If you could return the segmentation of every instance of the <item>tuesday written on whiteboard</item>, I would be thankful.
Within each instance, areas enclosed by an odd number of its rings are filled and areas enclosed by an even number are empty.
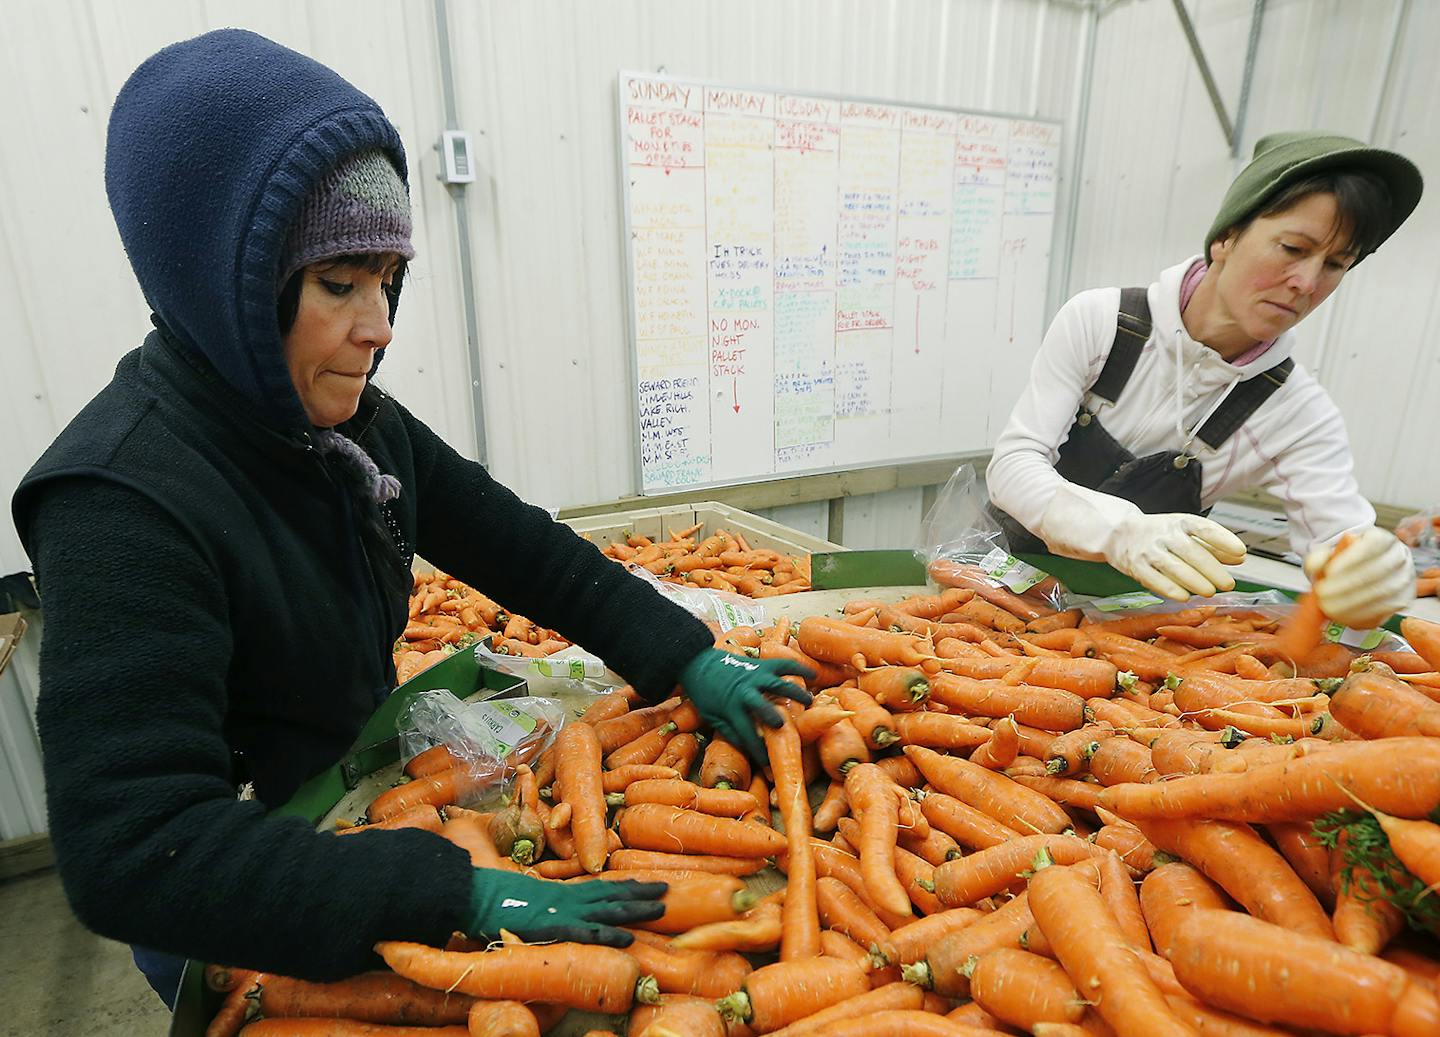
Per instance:
[[[1061,132],[1058,124],[933,108],[749,90],[665,77],[620,74],[621,147],[625,173],[641,487],[650,491],[917,458],[989,446],[1017,394],[1042,332]]]

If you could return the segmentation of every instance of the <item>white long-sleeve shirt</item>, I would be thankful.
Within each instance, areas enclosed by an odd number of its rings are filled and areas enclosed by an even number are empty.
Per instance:
[[[1234,383],[1274,367],[1292,354],[1294,333],[1284,333],[1260,356],[1246,365],[1233,365],[1187,333],[1180,315],[1181,282],[1196,257],[1163,271],[1147,293],[1154,329],[1117,404],[1112,405],[1087,391],[1100,375],[1114,341],[1120,288],[1090,289],[1070,299],[1058,312],[1033,363],[1031,375],[995,447],[986,477],[992,501],[1034,532],[1054,494],[1064,481],[1054,467],[1082,401],[1114,439],[1138,458],[1162,450],[1185,450],[1203,462],[1202,505],[1207,508],[1230,494],[1262,487],[1284,502],[1293,548],[1302,556],[1313,547],[1330,543],[1343,533],[1375,524],[1375,510],[1360,494],[1342,416],[1322,386],[1297,362],[1285,383],[1220,447],[1212,450],[1195,435]]]

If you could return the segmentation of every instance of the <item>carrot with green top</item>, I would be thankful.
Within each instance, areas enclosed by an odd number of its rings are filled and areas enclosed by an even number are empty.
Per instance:
[[[619,820],[619,834],[625,847],[679,853],[765,857],[786,850],[785,838],[779,832],[751,822],[715,817],[661,804],[643,803],[625,809]]]
[[[847,999],[770,1033],[770,1037],[817,1037],[828,1033],[832,1025],[848,1020],[870,1016],[882,1012],[920,1009],[924,1000],[924,992],[912,984],[901,982],[892,982]]]
[[[681,701],[676,697],[655,705],[633,710],[593,724],[603,752],[608,754],[667,722]]]
[[[737,989],[752,969],[748,961],[737,953],[675,949],[667,937],[641,929],[629,930],[636,940],[624,951],[636,959],[643,974],[654,976],[660,991],[709,998],[723,997]]]
[[[1348,832],[1342,830],[1337,833],[1336,845],[1330,850],[1330,866],[1335,902],[1332,919],[1335,938],[1342,945],[1365,954],[1377,955],[1405,928],[1406,920],[1402,911],[1386,899],[1380,881],[1364,868],[1346,868],[1346,852],[1350,837]],[[1396,873],[1388,877],[1390,887],[1403,880],[1398,869],[1390,869]]]
[[[846,721],[832,725],[820,735],[817,743],[820,761],[824,770],[834,781],[843,782],[849,771],[858,764],[871,762],[871,752],[859,730]]]
[[[843,1001],[867,992],[870,988],[866,970],[853,962],[831,958],[814,958],[797,961],[784,961],[758,969],[747,977],[741,990],[718,1002],[719,1011],[726,1019],[746,1023],[759,1033],[768,1033]]]
[[[614,806],[628,806],[643,803],[659,803],[723,817],[738,818],[759,807],[748,791],[733,789],[706,788],[680,779],[645,779],[629,784],[623,792],[609,794],[606,798],[608,804]]]
[[[896,722],[892,714],[869,695],[857,687],[841,687],[834,688],[833,692],[842,707],[855,714],[847,719],[864,738],[867,746],[873,750],[881,750],[897,741]]]
[[[982,681],[947,673],[938,673],[931,680],[931,699],[959,712],[998,718],[1012,715],[1019,722],[1048,731],[1066,731],[1085,726],[1085,700],[1071,692],[1029,685],[1008,685],[998,681]]]
[[[700,772],[700,785],[710,788],[748,789],[751,777],[751,767],[749,761],[739,749],[723,738],[715,737],[705,749]]]
[[[1115,728],[1107,724],[1089,724],[1057,736],[1050,743],[1043,758],[1051,775],[1072,777],[1086,773],[1089,760],[1103,741],[1116,735]]]
[[[922,707],[929,696],[929,683],[924,671],[911,667],[888,666],[867,670],[858,676],[858,687],[882,706],[892,711],[903,712]]]

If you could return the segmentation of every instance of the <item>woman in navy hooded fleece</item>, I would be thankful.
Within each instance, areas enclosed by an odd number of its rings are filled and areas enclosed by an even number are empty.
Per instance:
[[[809,698],[780,678],[792,664],[740,662],[713,650],[708,629],[458,454],[370,380],[385,351],[411,246],[405,157],[397,132],[375,103],[326,67],[250,32],[225,29],[165,48],[140,66],[118,95],[110,121],[105,184],[121,236],[156,326],[26,476],[13,503],[16,524],[34,564],[46,611],[38,713],[57,866],[76,915],[98,933],[136,945],[136,960],[169,1004],[185,957],[322,980],[372,968],[379,939],[443,943],[452,932],[628,944],[620,926],[660,915],[663,884],[555,883],[471,867],[466,852],[429,832],[396,830],[347,839],[316,833],[302,819],[266,816],[344,752],[395,681],[390,646],[406,625],[410,562],[416,552],[527,615],[595,648],[647,698],[664,698],[680,681],[708,722],[756,755],[755,719],[778,726],[781,718],[762,691]]]

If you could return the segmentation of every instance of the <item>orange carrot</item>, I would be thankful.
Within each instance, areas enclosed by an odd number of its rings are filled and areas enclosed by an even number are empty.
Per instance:
[[[961,845],[973,850],[985,849],[1016,837],[1018,833],[971,806],[951,796],[936,792],[930,792],[923,795],[920,800],[922,811],[933,827],[948,834]]]
[[[660,803],[719,816],[738,818],[759,807],[747,790],[706,788],[678,779],[645,779],[629,784],[622,793],[613,793],[606,797],[610,805],[633,805],[641,803]]]
[[[1071,692],[1029,685],[1009,685],[996,681],[982,681],[947,673],[938,673],[931,680],[931,698],[953,710],[981,716],[999,717],[1012,716],[1019,722],[1049,731],[1066,731],[1081,727],[1085,724],[1085,700]]]
[[[1074,836],[1058,835],[1035,835],[1015,838],[1001,844],[949,862],[935,870],[935,893],[942,903],[949,907],[967,906],[1012,887],[1022,887],[1027,874],[1050,863],[1073,864],[1101,854],[1089,842]]]
[[[416,755],[406,762],[403,769],[404,774],[412,779],[424,777],[441,772],[464,762],[462,758],[454,754],[447,745],[441,744],[432,747]]]
[[[780,962],[756,970],[747,977],[742,989],[717,1003],[722,1015],[727,1019],[749,1023],[757,1031],[766,1034],[833,1005],[867,992],[870,988],[865,969],[853,962],[831,958],[814,958],[796,961]]]
[[[656,765],[677,728],[673,721],[666,721],[658,726],[650,729],[604,756],[604,764],[607,769],[614,769],[634,764]]]
[[[842,1001],[772,1032],[769,1037],[816,1037],[830,1032],[829,1028],[834,1024],[883,1012],[920,1009],[925,995],[919,988],[905,982],[892,982]]]
[[[874,763],[897,785],[905,789],[916,789],[925,783],[918,769],[905,755],[882,758]]]
[[[835,781],[843,782],[850,769],[861,763],[868,763],[871,759],[869,748],[859,730],[849,723],[841,721],[828,727],[819,737],[817,744],[821,763],[826,773]]]
[[[632,1012],[627,1033],[634,1037],[724,1037],[726,1028],[710,999],[678,994],[662,994],[655,1005],[644,1005]]]
[[[494,999],[559,1002],[582,1010],[610,1013],[627,1011],[639,992],[642,1000],[651,995],[640,984],[640,971],[634,959],[620,950],[603,946],[564,944],[541,946],[510,945],[479,953],[449,953],[415,943],[381,942],[375,948],[393,971],[424,986]]]
[[[637,781],[649,779],[679,779],[681,774],[673,768],[649,764],[631,764],[616,769],[605,771],[602,775],[602,791],[606,793],[622,792],[631,784]]]
[[[669,721],[680,700],[672,698],[656,705],[634,710],[600,722],[593,725],[604,753],[608,754]]]
[[[1029,884],[1031,910],[1071,980],[1121,1037],[1161,1034],[1195,1035],[1199,1032],[1181,1021],[1167,1005],[1161,992],[1138,961],[1098,890],[1073,871],[1061,868],[1044,868],[1034,875]]]
[[[818,878],[815,888],[815,896],[820,922],[828,928],[844,934],[885,962],[893,962],[898,954],[889,939],[890,931],[868,906],[851,889],[838,879],[829,876]]]
[[[1345,872],[1345,852],[1349,837],[1347,832],[1340,830],[1335,847],[1330,852],[1330,866],[1335,899],[1333,922],[1335,938],[1341,945],[1365,954],[1378,955],[1405,927],[1405,918],[1399,908],[1383,898],[1378,881],[1360,867]]]
[[[893,784],[886,775],[872,764],[860,764],[849,771],[845,778],[845,786],[848,799],[861,819],[860,861],[866,884],[877,903],[888,911],[902,916],[911,914],[911,903],[895,874],[894,857],[898,819],[898,807]]]
[[[873,891],[867,884],[859,860],[854,854],[835,845],[811,838],[811,852],[815,862],[817,877],[835,877],[843,882],[868,905],[888,928],[894,929],[908,924],[914,915],[896,913],[888,910],[878,902]]]
[[[1109,853],[1098,856],[1101,878],[1101,893],[1127,942],[1135,949],[1144,952],[1152,951],[1151,938],[1134,883],[1127,868],[1118,855]]]
[[[424,805],[441,806],[455,803],[471,794],[478,786],[468,767],[461,765],[401,784],[382,793],[367,807],[367,815],[372,822],[385,821],[411,808]]]
[[[857,679],[859,688],[881,705],[891,710],[904,711],[920,707],[929,698],[929,683],[923,671],[914,668],[886,666],[862,672]]]
[[[1326,908],[1333,910],[1335,903],[1335,894],[1331,876],[1330,853],[1315,836],[1310,823],[1291,822],[1270,824],[1267,829],[1277,849]]]
[[[764,736],[773,773],[778,807],[784,827],[787,858],[787,893],[782,911],[781,959],[788,962],[816,957],[820,953],[819,922],[815,908],[816,888],[816,870],[810,840],[812,819],[803,771],[800,737],[791,722],[777,729],[765,728]]]
[[[540,1037],[539,1021],[529,1007],[517,1001],[477,1001],[470,1012],[468,1023],[470,1037]]]
[[[941,911],[916,920],[892,931],[890,935],[890,941],[898,956],[897,960],[903,964],[911,964],[923,958],[929,948],[950,935],[986,917],[986,913],[973,908],[956,908]]]
[[[1331,697],[1330,710],[1333,716],[1348,729],[1368,739],[1408,736],[1440,736],[1440,704],[1396,679],[1384,676],[1373,669],[1351,674]]]
[[[241,1032],[244,1037],[469,1037],[471,1031],[465,1026],[390,1026],[341,1018],[290,1018],[260,1019],[246,1025]]]
[[[835,831],[839,819],[849,814],[849,804],[844,790],[843,781],[832,780],[820,805],[815,809],[813,819],[813,829],[817,832],[827,833]]]
[[[772,819],[770,801],[770,791],[763,775],[754,772],[748,789],[758,805],[756,810],[743,816],[742,821],[756,821],[768,827],[772,824]]]
[[[712,952],[671,948],[669,939],[653,932],[630,930],[636,941],[624,950],[635,958],[643,974],[654,976],[661,991],[707,998],[723,997],[737,989],[751,970],[750,964],[738,954],[731,952]]]
[[[1000,947],[976,959],[970,974],[971,996],[980,1007],[1005,1023],[1027,1030],[1042,1022],[1079,1022],[1085,1009],[1064,968],[1049,959],[1018,949]]]
[[[706,747],[700,771],[700,784],[708,788],[748,789],[751,777],[751,769],[749,761],[740,750],[724,739],[717,737]]]
[[[947,997],[969,997],[969,976],[963,969],[967,962],[991,950],[1001,947],[1018,947],[1025,932],[1035,924],[1026,893],[1022,893],[995,911],[965,922],[956,929],[942,935],[934,942],[922,947],[916,947],[907,926],[891,933],[903,961],[908,958],[903,974],[905,979]]]
[[[1102,741],[1093,752],[1088,763],[1089,772],[1103,785],[1109,786],[1127,782],[1147,782],[1157,780],[1159,775],[1153,765],[1151,751],[1143,745],[1128,738],[1110,738]]]
[[[1156,849],[1140,831],[1128,823],[1106,824],[1092,837],[1095,846],[1110,850],[1120,857],[1129,868],[1147,873],[1171,860],[1172,856]]]
[[[973,748],[983,745],[992,738],[992,730],[969,722],[963,717],[928,711],[918,711],[899,715],[894,718],[894,726],[902,745],[918,745],[931,748],[952,750]]]
[[[991,738],[984,744],[976,748],[969,758],[972,763],[994,770],[1002,770],[1014,762],[1018,754],[1020,737],[1017,725],[1013,718],[1007,717],[998,721],[993,725]]]
[[[1341,743],[1322,752],[1284,762],[1257,767],[1240,774],[1210,774],[1181,777],[1168,782],[1114,786],[1102,793],[1103,806],[1127,818],[1156,817],[1200,817],[1260,823],[1309,820],[1323,813],[1348,807],[1352,793],[1377,809],[1399,817],[1424,817],[1440,800],[1440,740],[1432,738],[1395,738]],[[1405,760],[1404,767],[1396,767],[1396,760]]]
[[[1100,743],[1116,734],[1115,728],[1107,724],[1089,724],[1055,737],[1050,743],[1043,758],[1046,763],[1047,771],[1054,775],[1074,776],[1085,773],[1090,758],[1099,747]]]
[[[931,654],[927,643],[915,636],[872,629],[822,617],[808,617],[799,624],[798,635],[801,650],[820,661],[850,664],[858,654],[868,666],[891,665],[917,666]]]
[[[675,949],[701,950],[717,952],[732,951],[753,952],[774,951],[781,941],[781,906],[777,903],[762,903],[740,919],[709,924],[697,927],[672,939],[669,946]]]
[[[430,805],[420,805],[403,811],[388,818],[387,820],[365,825],[356,825],[337,830],[336,835],[349,835],[364,831],[409,828],[414,828],[439,833],[441,825],[441,819],[435,807]]]
[[[784,836],[774,830],[754,823],[715,817],[660,804],[645,803],[626,808],[619,818],[619,832],[624,845],[630,848],[656,850],[673,853],[690,853],[763,857],[784,851],[786,844]]]
[[[1430,670],[1440,670],[1440,624],[1417,617],[1408,616],[1401,619],[1401,634],[1409,644],[1425,661]]]
[[[842,687],[835,688],[833,692],[843,708],[855,714],[847,719],[864,738],[867,746],[873,750],[880,750],[894,743],[898,738],[895,719],[887,709],[877,703],[875,699],[857,687]]]
[[[1058,833],[1071,826],[1071,820],[1060,807],[1044,796],[1019,785],[1005,776],[958,758],[942,756],[923,747],[906,746],[905,753],[935,788],[980,810],[1001,823],[1017,831]]]
[[[1324,939],[1333,939],[1333,929],[1326,913],[1308,887],[1300,880],[1288,863],[1247,825],[1218,821],[1141,819],[1135,823],[1153,844],[1186,860],[1233,897],[1251,914],[1291,930]]]
[[[1330,941],[1299,934],[1233,911],[1195,910],[1180,923],[1174,935],[1171,962],[1182,985],[1208,1004],[1258,1021],[1353,1034],[1390,1034],[1396,1037],[1413,1037],[1440,1032],[1440,1003],[1433,988],[1415,981],[1399,966],[1348,949]]]
[[[576,723],[561,727],[556,744],[556,778],[562,803],[569,804],[572,812],[571,829],[577,855],[585,869],[592,874],[603,870],[608,850],[606,838],[606,803],[601,784],[601,743],[593,726]]]
[[[834,702],[822,702],[817,698],[816,702],[810,707],[802,711],[794,720],[797,730],[803,742],[807,744],[817,741],[828,730],[837,723],[853,715]]]
[[[753,874],[763,869],[766,863],[765,858],[742,858],[725,856],[678,854],[626,848],[612,852],[607,863],[612,870],[690,870],[741,876]]]

